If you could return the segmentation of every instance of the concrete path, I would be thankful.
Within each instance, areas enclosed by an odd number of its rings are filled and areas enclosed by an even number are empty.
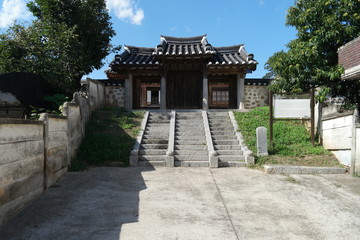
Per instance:
[[[7,224],[0,227],[0,240],[16,239],[37,240],[73,240],[163,240],[191,240],[195,239],[212,240],[263,239],[322,239],[360,239],[360,178],[354,178],[347,175],[268,175],[255,170],[239,168],[222,168],[218,169],[198,168],[95,168],[83,173],[69,173],[59,183]]]

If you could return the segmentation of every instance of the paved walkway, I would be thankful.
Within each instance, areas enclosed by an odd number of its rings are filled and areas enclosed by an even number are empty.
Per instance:
[[[70,173],[44,195],[7,224],[0,227],[0,239],[53,240],[59,239],[72,240],[151,240],[190,240],[194,239],[213,240],[262,239],[322,239],[360,239],[360,178],[353,178],[348,175],[290,175],[267,175],[259,171],[240,168],[213,169],[203,168],[95,168],[83,173]]]

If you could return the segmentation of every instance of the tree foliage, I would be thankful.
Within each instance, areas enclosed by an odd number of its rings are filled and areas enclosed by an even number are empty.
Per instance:
[[[288,51],[280,51],[271,56],[266,64],[266,69],[275,74],[274,84],[270,87],[275,91],[306,91],[312,86],[318,86],[330,89],[332,94],[341,94],[347,97],[351,101],[356,102],[356,94],[352,93],[347,89],[348,83],[340,79],[343,69],[338,63],[338,59],[337,52],[338,48],[360,35],[360,0],[297,0],[295,5],[289,8],[287,16],[287,25],[297,28],[297,38],[287,43]]]
[[[32,72],[40,75],[49,81],[50,85],[59,92],[67,93],[71,93],[78,88],[82,76],[102,67],[104,58],[108,55],[112,48],[110,41],[115,34],[106,8],[105,1],[101,0],[33,0],[27,6],[36,18],[29,26],[15,25],[9,28],[5,34],[0,35],[0,72],[15,72],[19,71]]]

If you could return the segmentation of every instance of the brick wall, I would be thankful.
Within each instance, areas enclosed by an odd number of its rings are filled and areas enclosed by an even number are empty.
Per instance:
[[[359,37],[339,48],[338,52],[339,64],[343,65],[345,69],[349,69],[360,65],[360,37]]]

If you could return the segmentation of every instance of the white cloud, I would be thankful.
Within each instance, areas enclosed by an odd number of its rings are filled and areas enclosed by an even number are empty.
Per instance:
[[[26,1],[22,0],[4,0],[1,7],[0,12],[0,28],[5,28],[14,23],[15,20],[26,20],[30,18],[31,16],[30,12],[27,9],[26,5]]]
[[[259,3],[260,6],[264,6],[265,4],[266,3],[262,0],[260,0]]]
[[[107,6],[109,10],[114,12],[117,17],[121,20],[125,21],[129,21],[131,23],[136,25],[140,25],[142,22],[144,18],[144,13],[143,9],[137,7],[137,6],[133,0],[107,0]]]

